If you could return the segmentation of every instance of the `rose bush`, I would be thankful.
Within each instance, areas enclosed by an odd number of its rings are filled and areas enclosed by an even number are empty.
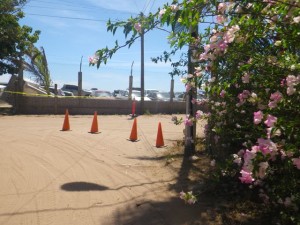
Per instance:
[[[190,27],[199,24],[200,31],[198,37],[193,39],[189,34],[172,34],[172,45],[180,45],[183,41],[198,47],[193,53],[199,60],[195,64],[197,74],[187,74],[184,80],[188,92],[206,81],[205,89],[208,96],[209,113],[206,131],[206,137],[207,147],[219,163],[231,158],[232,164],[236,164],[228,174],[234,174],[237,181],[241,182],[253,189],[258,189],[259,196],[270,209],[277,212],[282,223],[289,223],[296,224],[300,222],[299,212],[300,198],[300,69],[300,2],[295,0],[229,1],[192,0],[178,3],[176,13],[172,9],[176,1],[159,12],[162,23],[169,24],[180,22],[182,26]],[[199,115],[188,115],[184,121],[186,125],[193,125],[191,121],[200,118]],[[204,80],[208,75],[211,80]]]

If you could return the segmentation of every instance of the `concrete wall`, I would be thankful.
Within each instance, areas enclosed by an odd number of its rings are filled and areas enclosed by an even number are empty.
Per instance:
[[[52,97],[21,96],[18,96],[16,106],[16,112],[19,114],[64,114],[66,109],[68,109],[71,115],[91,115],[96,111],[100,114],[117,114],[122,115],[131,114],[132,110],[132,101],[128,100],[113,100],[94,98]],[[183,114],[187,111],[185,109],[186,105],[185,102],[166,102],[144,101],[144,113],[159,114],[159,113],[166,114],[175,114],[179,113]],[[136,102],[136,114],[141,114],[140,106],[140,102]]]

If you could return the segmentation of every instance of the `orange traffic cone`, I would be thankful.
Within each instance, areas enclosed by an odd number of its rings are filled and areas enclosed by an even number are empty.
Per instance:
[[[69,131],[70,130],[69,115],[68,109],[66,109],[65,114],[64,123],[63,124],[62,131]]]
[[[162,131],[161,123],[159,121],[157,136],[156,142],[156,146],[157,148],[165,146],[164,145],[164,141]]]
[[[131,132],[129,140],[133,142],[138,141],[137,136],[137,120],[135,117]]]
[[[90,133],[99,133],[98,130],[98,124],[97,115],[97,111],[95,111],[94,114],[94,118],[93,119]]]

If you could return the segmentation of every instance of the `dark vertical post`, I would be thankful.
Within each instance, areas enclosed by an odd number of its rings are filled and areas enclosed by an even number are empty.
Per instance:
[[[82,72],[78,72],[78,96],[82,96]]]
[[[54,109],[54,113],[57,114],[57,104],[58,100],[57,96],[58,96],[57,84],[55,84],[54,87],[55,100]]]
[[[144,114],[144,36],[143,19],[143,13],[141,13],[141,35],[140,33],[141,37],[141,110],[140,114]]]
[[[58,94],[57,85],[56,83],[54,86],[54,93],[56,97]]]
[[[190,126],[186,125],[185,128],[185,156],[191,156],[195,154],[195,150],[196,132],[196,122],[193,122],[193,126]],[[196,98],[197,92],[197,88],[193,88],[187,93],[186,100],[186,114],[192,117],[194,117],[196,112],[196,108],[192,103],[192,98]],[[193,51],[194,48],[192,43],[189,44],[188,55],[188,74],[194,74],[195,71],[193,61],[192,63]],[[196,27],[191,27],[190,29],[190,33],[192,37],[196,38],[198,35],[198,28]]]
[[[82,96],[82,74],[81,69],[82,63],[82,59],[83,55],[81,58],[80,67],[80,71],[78,73],[78,96]]]
[[[133,60],[131,67],[131,74],[129,78],[129,92],[128,99],[131,100],[132,98],[132,94],[133,80],[132,70],[134,62]]]
[[[129,90],[128,99],[131,100],[132,98],[132,93],[133,81],[133,77],[131,74],[129,77]]]
[[[170,102],[173,102],[174,94],[174,80],[172,75],[170,90]]]

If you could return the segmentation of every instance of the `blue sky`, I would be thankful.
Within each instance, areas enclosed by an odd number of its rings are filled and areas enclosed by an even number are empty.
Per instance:
[[[19,22],[30,26],[35,30],[41,30],[40,38],[36,46],[38,47],[43,46],[45,50],[52,79],[60,88],[64,83],[73,84],[77,84],[77,79],[81,57],[83,57],[82,67],[83,77],[83,88],[88,89],[95,87],[99,89],[112,91],[116,89],[127,89],[132,62],[134,61],[133,72],[134,80],[133,84],[136,88],[140,86],[140,39],[130,49],[124,48],[118,52],[107,64],[98,68],[89,66],[88,57],[93,55],[95,51],[107,46],[112,48],[116,39],[121,44],[125,42],[125,38],[120,30],[114,37],[112,33],[106,31],[106,23],[110,18],[112,21],[128,19],[131,15],[134,17],[141,12],[147,15],[151,11],[155,11],[165,3],[173,1],[161,0],[84,0],[79,1],[67,0],[30,0],[23,9],[26,17]],[[168,74],[171,70],[170,64],[161,63],[157,64],[151,62],[150,58],[158,56],[165,50],[169,49],[167,38],[168,33],[158,30],[145,34],[145,89],[156,89],[169,91],[170,87],[170,75]],[[175,91],[184,91],[184,86],[180,81],[180,77],[175,77]]]

